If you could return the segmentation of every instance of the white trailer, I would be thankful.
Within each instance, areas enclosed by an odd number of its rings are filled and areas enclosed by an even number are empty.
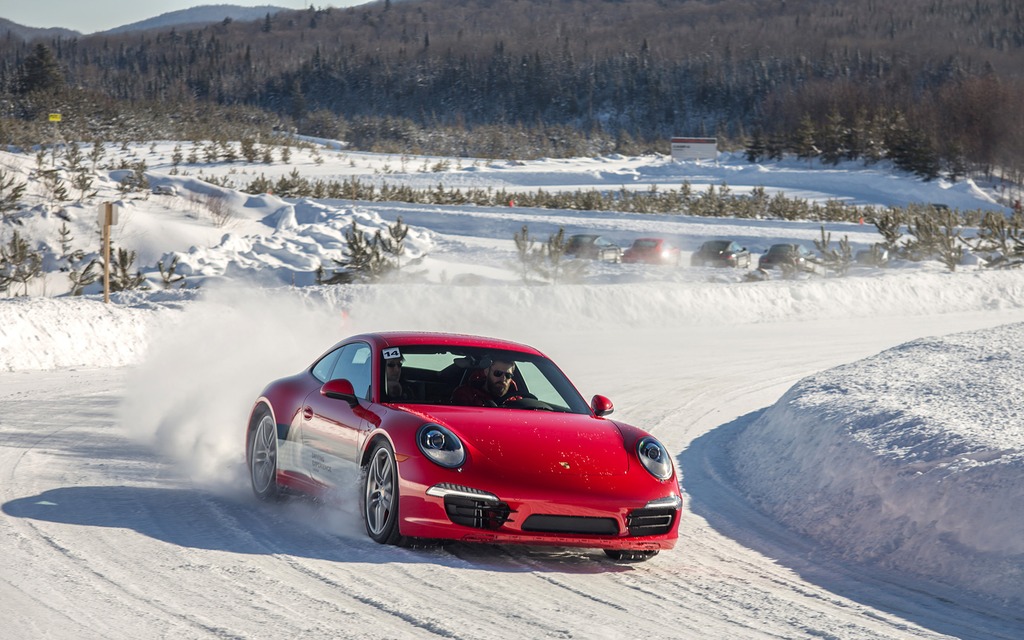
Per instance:
[[[671,153],[673,160],[677,161],[686,160],[717,160],[717,138],[672,137],[671,142]]]

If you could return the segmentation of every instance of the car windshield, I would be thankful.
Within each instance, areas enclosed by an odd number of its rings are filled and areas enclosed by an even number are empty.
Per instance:
[[[569,238],[568,247],[570,249],[579,248],[593,243],[597,240],[595,236],[573,236]]]
[[[727,241],[710,241],[705,244],[706,251],[711,252],[722,252],[727,250],[730,248],[731,242]]]
[[[572,384],[553,362],[543,357],[515,351],[497,351],[447,345],[411,345],[388,348],[388,356],[394,359],[399,352],[403,361],[401,380],[402,387],[408,390],[408,395],[404,401],[415,404],[450,405],[453,391],[463,384],[474,384],[491,361],[501,360],[515,364],[513,379],[517,395],[535,401],[523,404],[533,409],[539,408],[571,413],[586,414],[590,412],[589,406]]]
[[[636,240],[633,245],[633,249],[652,249],[656,248],[658,244],[658,240]]]
[[[775,255],[788,255],[793,251],[793,247],[789,245],[773,245],[769,250],[768,254]]]

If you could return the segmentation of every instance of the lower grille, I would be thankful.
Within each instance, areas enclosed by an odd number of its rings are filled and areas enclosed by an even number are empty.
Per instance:
[[[633,510],[627,515],[626,522],[630,536],[645,536],[665,534],[670,531],[678,513],[678,509],[670,508],[645,508]]]
[[[507,504],[490,502],[459,496],[448,495],[444,498],[445,510],[450,520],[454,523],[480,529],[496,529],[502,526],[509,518],[511,511]]]
[[[605,518],[570,516],[542,515],[530,515],[521,527],[525,531],[552,533],[607,535],[618,535],[619,530],[616,520],[612,518]]]

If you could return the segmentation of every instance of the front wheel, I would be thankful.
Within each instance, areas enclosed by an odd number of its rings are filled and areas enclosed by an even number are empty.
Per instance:
[[[604,552],[610,559],[620,562],[643,562],[653,557],[660,552],[657,550],[631,550],[625,549],[621,550],[615,549],[605,549]]]
[[[401,545],[405,542],[399,531],[399,492],[397,466],[395,455],[391,446],[385,439],[374,445],[368,463],[362,467],[361,476],[360,509],[367,533],[374,541],[383,544]]]
[[[256,496],[262,500],[272,500],[280,497],[281,491],[276,478],[277,472],[278,448],[276,424],[269,410],[265,407],[260,407],[255,416],[249,438],[249,470],[252,487]]]

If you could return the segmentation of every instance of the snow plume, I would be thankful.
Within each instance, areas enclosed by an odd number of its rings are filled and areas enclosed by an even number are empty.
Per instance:
[[[239,456],[244,454],[244,428],[254,400],[269,381],[298,372],[345,334],[343,311],[302,297],[292,290],[228,289],[213,290],[154,330],[154,345],[145,360],[132,372],[121,409],[121,423],[130,436],[150,444],[161,453],[181,463],[194,480],[218,486],[246,487],[245,481],[224,482],[225,475],[231,478],[245,472]]]

